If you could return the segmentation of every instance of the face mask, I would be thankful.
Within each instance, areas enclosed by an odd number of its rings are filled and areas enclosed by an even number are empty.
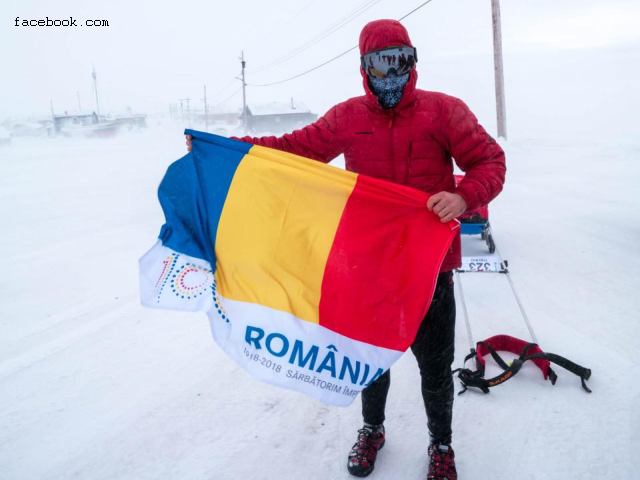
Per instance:
[[[379,78],[372,76],[368,76],[369,85],[373,93],[378,97],[378,101],[381,107],[389,109],[398,105],[402,97],[403,90],[409,79],[410,72],[405,74],[400,76],[398,76],[391,74],[384,78]]]

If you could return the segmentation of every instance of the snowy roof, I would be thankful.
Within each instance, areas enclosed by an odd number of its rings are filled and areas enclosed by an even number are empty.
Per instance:
[[[13,128],[20,128],[27,129],[36,130],[44,128],[44,127],[43,123],[33,122],[17,122],[13,124]],[[50,118],[48,121],[51,122]]]
[[[66,117],[85,117],[92,116],[97,113],[94,111],[66,111],[66,113],[59,114],[59,113],[55,114],[53,118]]]
[[[265,104],[247,105],[252,115],[276,115],[283,114],[306,113],[312,113],[302,102],[292,101],[287,102],[276,102]]]

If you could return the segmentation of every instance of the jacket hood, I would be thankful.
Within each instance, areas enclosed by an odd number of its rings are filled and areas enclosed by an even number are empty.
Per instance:
[[[392,46],[413,46],[407,31],[401,23],[395,20],[384,19],[370,22],[362,29],[359,40],[359,47],[361,56],[369,52]],[[400,102],[395,108],[389,110],[397,110],[402,109],[413,102],[415,98],[415,91],[417,80],[417,70],[414,66],[410,73],[410,78],[404,88],[403,95]],[[378,109],[383,109],[378,103],[378,97],[370,90],[366,72],[360,67],[361,73],[363,80],[363,85],[365,90],[367,102]]]

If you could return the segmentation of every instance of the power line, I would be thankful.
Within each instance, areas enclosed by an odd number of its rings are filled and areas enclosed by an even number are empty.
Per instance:
[[[233,80],[220,90],[213,95],[211,96],[214,98],[218,96],[227,90],[238,80],[240,80],[238,78],[234,78]],[[228,97],[224,100],[209,107],[214,108],[222,104],[223,104],[232,98],[239,92],[242,87],[241,85],[239,88]],[[207,106],[206,104],[205,107]]]
[[[222,93],[229,89],[233,84],[237,82],[238,78],[234,78],[231,82],[212,96],[209,96],[214,98],[218,96]],[[242,87],[238,87],[240,88],[233,93],[226,99],[218,103],[213,105],[214,106],[208,105],[212,108],[215,107],[224,103],[230,99],[237,94]]]
[[[406,18],[432,1],[433,0],[429,0],[420,5],[410,12],[405,15],[399,19],[397,20],[400,21],[401,21]]]
[[[218,96],[222,93],[224,92],[235,83],[237,79],[234,78],[233,80],[223,88],[211,96],[213,98],[217,97]]]
[[[328,64],[345,55],[358,47],[357,45],[329,60],[311,69],[292,77],[276,82],[265,84],[247,84],[247,86],[260,87],[265,87],[280,84],[289,81],[307,74],[324,66]]]
[[[310,2],[295,14],[287,21],[279,27],[278,26],[278,30],[281,30],[283,28],[287,26],[294,20],[298,17],[316,2],[318,0],[311,0]]]
[[[331,25],[316,35],[300,46],[282,57],[276,59],[268,64],[256,67],[255,69],[249,70],[249,73],[256,73],[262,71],[285,61],[289,58],[296,55],[310,44],[313,44],[322,39],[323,35],[332,33],[331,30],[339,26],[339,24],[345,20],[348,20],[352,15],[357,14],[359,10],[371,3],[374,0],[365,0],[364,2],[341,18],[335,23]]]
[[[224,100],[216,104],[211,106],[211,108],[214,108],[225,103],[239,93],[242,88],[242,86],[240,86],[237,90]]]
[[[382,0],[368,0],[353,10],[340,20],[317,35],[296,49],[295,49],[288,54],[266,65],[255,69],[250,73],[257,73],[278,65],[294,57],[318,43],[339,30],[343,27],[374,6]]]
[[[319,65],[297,75],[275,82],[264,84],[247,84],[247,86],[260,87],[266,87],[281,84],[303,76],[316,70],[334,61],[350,52],[355,49],[359,47],[359,45],[355,45],[342,53]],[[434,0],[428,0],[423,3],[410,12],[399,19],[398,22],[406,18]]]

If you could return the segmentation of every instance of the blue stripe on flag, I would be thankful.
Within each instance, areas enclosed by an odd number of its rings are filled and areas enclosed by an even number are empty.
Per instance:
[[[216,266],[214,248],[219,220],[235,172],[244,155],[251,149],[252,145],[247,143],[193,130],[185,130],[185,134],[193,136],[193,151],[172,164],[169,168],[159,187],[158,194],[166,219],[159,236],[164,246],[192,257],[208,260],[214,270]],[[206,162],[214,162],[216,168],[202,168]]]

